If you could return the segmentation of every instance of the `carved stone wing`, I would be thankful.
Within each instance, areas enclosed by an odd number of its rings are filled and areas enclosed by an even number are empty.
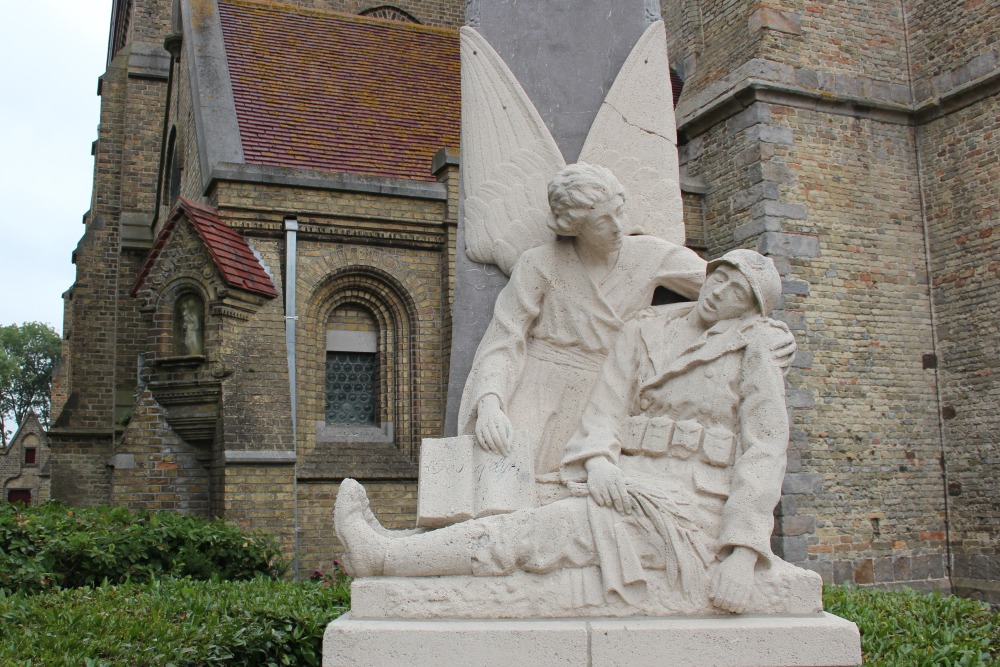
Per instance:
[[[465,197],[464,217],[466,250],[470,258],[478,262],[496,265],[509,276],[514,264],[524,251],[553,240],[554,236],[544,223],[548,212],[547,183],[566,164],[553,138],[525,92],[497,53],[481,35],[472,28],[462,27],[461,32],[462,94],[462,174]]]
[[[579,161],[606,166],[617,176],[627,191],[626,214],[630,224],[625,233],[651,235],[684,245],[685,239],[676,138],[676,128],[664,26],[661,20],[649,26],[622,67],[591,127]]]

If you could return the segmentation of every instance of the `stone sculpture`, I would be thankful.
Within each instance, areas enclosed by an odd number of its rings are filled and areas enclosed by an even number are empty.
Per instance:
[[[554,240],[545,223],[548,213],[546,185],[566,163],[556,143],[526,93],[492,46],[472,27],[461,28],[462,86],[462,152],[465,205],[466,251],[474,261],[497,265],[508,276],[524,251]],[[626,204],[627,222],[623,233],[655,236],[681,245],[684,239],[675,124],[669,78],[662,76],[668,69],[664,23],[657,20],[646,29],[621,69],[593,123],[578,161],[603,165],[613,171],[633,197]]]
[[[476,352],[492,316],[493,306],[504,281],[524,252],[556,240],[546,222],[549,212],[546,187],[554,175],[567,164],[548,126],[505,62],[481,34],[471,27],[461,29],[462,87],[462,167],[463,211],[459,234],[466,250],[457,257],[456,316],[450,373],[447,433],[463,433],[458,423],[461,402]],[[680,245],[685,241],[675,127],[670,80],[662,74],[669,70],[663,21],[655,21],[647,26],[618,71],[595,115],[576,161],[609,167],[630,194],[624,204],[624,234],[653,236]],[[478,407],[468,404],[464,416]],[[555,87],[573,87],[568,80]],[[625,7],[612,13],[629,14]],[[589,117],[590,109],[576,111]],[[611,46],[602,58],[611,58]],[[587,77],[588,85],[599,83]]]
[[[474,433],[483,448],[508,456],[515,429],[524,433],[523,442],[532,443],[535,478],[544,483],[539,494],[543,502],[558,494],[559,466],[565,444],[580,420],[581,412],[601,366],[624,323],[650,304],[656,287],[662,285],[690,298],[696,295],[704,276],[704,260],[688,248],[651,236],[625,236],[625,191],[613,173],[605,167],[580,163],[560,170],[548,185],[549,229],[561,238],[525,251],[515,265],[509,282],[497,300],[492,321],[477,352],[463,398],[459,416],[459,434]]]
[[[204,351],[204,341],[203,328],[204,310],[203,303],[199,297],[193,294],[186,294],[178,300],[175,315],[176,319],[175,330],[177,352],[182,355],[201,355]]]
[[[783,375],[796,349],[787,327],[766,317],[781,291],[774,263],[751,251],[736,251],[708,264],[685,247],[674,124],[663,23],[654,22],[635,46],[598,111],[576,165],[567,165],[542,119],[501,58],[473,28],[462,28],[462,176],[465,249],[469,260],[495,265],[511,279],[496,301],[492,320],[471,364],[466,352],[452,357],[453,389],[463,388],[456,437],[423,441],[416,531],[388,531],[375,519],[362,485],[345,479],[336,497],[335,524],[353,581],[351,613],[330,624],[324,639],[324,666],[503,665],[515,654],[524,665],[660,665],[667,650],[674,665],[856,665],[861,661],[857,627],[822,612],[820,576],[785,562],[771,552],[772,511],[780,495],[788,437]],[[698,302],[650,308],[653,291],[660,284]],[[454,330],[482,335],[479,320]],[[472,283],[493,295],[492,281]]]
[[[370,511],[363,488],[351,479],[344,481],[336,502],[336,529],[345,547],[351,571],[356,577],[462,575],[499,576],[521,571],[541,576],[563,570],[598,569],[603,598],[592,605],[607,614],[624,615],[630,610],[717,611],[781,611],[810,597],[817,612],[819,577],[783,562],[770,552],[771,512],[779,497],[788,436],[782,370],[772,352],[785,334],[765,317],[780,294],[780,279],[771,261],[750,250],[737,250],[708,265],[709,276],[696,303],[669,307],[630,322],[615,343],[560,465],[568,497],[536,508],[476,519],[419,535],[395,538],[381,530]],[[586,597],[583,588],[561,593],[570,600]],[[544,576],[534,583],[553,594],[555,578],[544,587]]]

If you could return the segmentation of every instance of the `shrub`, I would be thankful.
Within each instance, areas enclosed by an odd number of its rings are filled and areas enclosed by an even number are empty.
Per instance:
[[[227,665],[265,666],[290,665],[319,665],[325,625],[346,611],[349,602],[341,586],[260,578],[245,582],[205,582],[188,579],[166,579],[148,584],[132,583],[56,591],[35,595],[0,593],[0,663],[32,667],[55,665],[85,665],[93,667]]]
[[[0,504],[0,589],[33,593],[57,587],[67,588],[94,585],[106,580],[112,583],[150,581],[161,576],[191,577],[197,579],[246,580],[259,575],[278,576],[285,570],[274,538],[260,533],[247,534],[231,522],[204,519],[170,512],[135,512],[122,508],[71,508],[55,502],[36,506]]]
[[[909,589],[890,591],[829,586],[824,588],[824,604],[827,611],[857,623],[861,633],[863,655],[865,667],[987,666],[1000,664],[1000,614],[982,603],[957,597],[946,597],[939,594],[923,595]]]

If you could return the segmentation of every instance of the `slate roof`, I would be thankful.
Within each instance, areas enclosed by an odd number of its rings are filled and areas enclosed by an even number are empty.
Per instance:
[[[137,277],[131,291],[132,296],[136,295],[150,272],[180,218],[186,217],[201,240],[227,286],[268,297],[277,297],[277,292],[271,279],[264,270],[245,238],[222,221],[215,209],[192,201],[181,196],[139,270]]]
[[[244,155],[247,163],[324,170],[428,181],[436,180],[430,172],[432,158],[441,147],[458,147],[460,124],[460,60],[458,31],[249,0],[219,0],[218,4]]]

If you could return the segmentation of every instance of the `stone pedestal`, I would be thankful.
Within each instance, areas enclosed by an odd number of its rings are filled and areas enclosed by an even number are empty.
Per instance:
[[[861,665],[860,637],[856,625],[833,615],[822,613],[808,616],[731,616],[715,618],[658,618],[640,617],[619,619],[447,620],[352,619],[350,613],[329,625],[324,636],[323,667],[511,667],[661,667],[841,667]]]

